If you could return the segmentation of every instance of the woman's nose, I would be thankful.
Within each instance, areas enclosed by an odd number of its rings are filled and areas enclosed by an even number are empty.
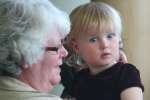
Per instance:
[[[63,58],[67,56],[68,54],[68,52],[64,47],[63,45],[60,52],[60,57]]]

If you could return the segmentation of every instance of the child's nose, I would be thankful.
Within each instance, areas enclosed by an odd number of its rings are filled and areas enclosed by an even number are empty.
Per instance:
[[[101,39],[100,44],[100,48],[105,49],[103,48],[107,48],[109,45],[109,43],[107,39]]]

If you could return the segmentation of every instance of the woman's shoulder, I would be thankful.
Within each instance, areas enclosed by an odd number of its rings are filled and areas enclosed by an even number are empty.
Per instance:
[[[63,100],[61,98],[57,96],[50,93],[49,94],[37,92],[33,92],[33,94],[31,91],[29,95],[29,93],[27,94],[22,95],[22,100]]]

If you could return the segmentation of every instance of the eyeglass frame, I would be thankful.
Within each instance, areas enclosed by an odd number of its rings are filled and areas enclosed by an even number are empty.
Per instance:
[[[61,44],[59,46],[55,47],[45,47],[45,51],[49,52],[47,51],[53,51],[57,53],[58,55],[60,48],[62,48],[64,46],[65,42],[64,40],[61,40]]]

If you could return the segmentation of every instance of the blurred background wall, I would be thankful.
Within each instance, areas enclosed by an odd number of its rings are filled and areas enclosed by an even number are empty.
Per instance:
[[[50,0],[52,3],[62,10],[66,11],[69,15],[72,10],[73,9],[79,5],[89,2],[91,0]]]
[[[93,1],[100,1],[105,2],[111,5],[115,8],[120,12],[123,19],[123,34],[124,46],[124,50],[128,58],[129,62],[135,64],[140,71],[141,73],[141,77],[143,81],[145,88],[144,96],[144,100],[149,100],[150,96],[150,77],[149,79],[150,71],[150,29],[150,8],[149,3],[150,5],[150,0],[90,0]],[[51,0],[57,7],[65,11],[69,14],[75,7],[79,5],[91,1],[89,0]]]

